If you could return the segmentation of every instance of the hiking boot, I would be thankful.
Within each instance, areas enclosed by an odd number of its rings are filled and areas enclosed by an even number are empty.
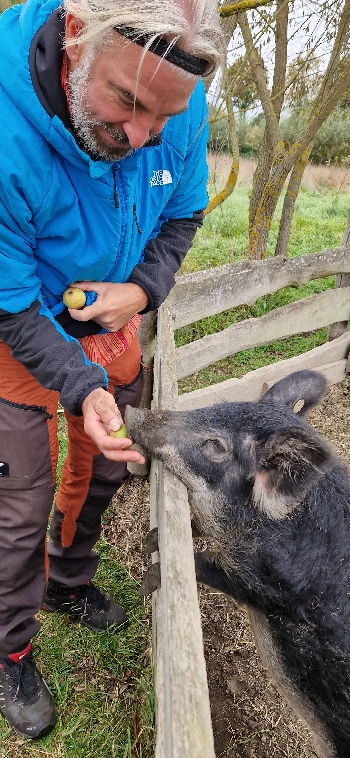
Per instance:
[[[126,620],[126,615],[124,609],[119,605],[108,595],[100,590],[96,585],[91,582],[71,588],[65,587],[49,580],[42,607],[45,611],[57,611],[66,613],[78,619],[83,625],[96,632],[102,632],[112,627],[116,630],[122,626]]]
[[[32,655],[30,642],[24,650],[0,658],[0,710],[7,721],[21,736],[31,739],[38,739],[48,734],[54,726],[56,721],[55,709],[51,693],[37,667]]]

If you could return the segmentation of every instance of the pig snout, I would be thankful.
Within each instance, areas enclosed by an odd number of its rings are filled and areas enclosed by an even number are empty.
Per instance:
[[[130,439],[134,439],[136,441],[135,433],[139,426],[143,424],[145,414],[148,412],[139,408],[135,408],[128,405],[127,404],[125,414],[125,421],[127,429],[127,434]]]
[[[126,406],[125,421],[127,428],[127,433],[130,439],[142,447],[147,453],[151,453],[157,457],[157,453],[166,443],[167,436],[165,426],[168,416],[168,412],[160,412]]]

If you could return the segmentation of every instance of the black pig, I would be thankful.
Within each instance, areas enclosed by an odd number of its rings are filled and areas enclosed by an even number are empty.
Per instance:
[[[204,536],[216,539],[217,552],[200,552],[195,555],[197,580],[228,594],[247,607],[259,651],[274,680],[297,714],[305,720],[314,737],[316,750],[322,758],[350,758],[350,480],[346,470],[326,443],[300,416],[319,402],[326,390],[323,375],[309,371],[300,371],[276,383],[258,402],[225,403],[188,412],[158,412],[131,409],[128,415],[129,436],[157,458],[186,485],[196,524]]]

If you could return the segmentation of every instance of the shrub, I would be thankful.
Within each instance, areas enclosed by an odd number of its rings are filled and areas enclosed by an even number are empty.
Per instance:
[[[350,110],[337,107],[320,128],[315,138],[311,154],[311,162],[324,164],[329,163],[336,163],[346,165],[350,164]],[[297,135],[301,134],[305,125],[304,117],[295,110],[286,118],[281,122],[281,128],[286,147],[289,147],[294,141]]]

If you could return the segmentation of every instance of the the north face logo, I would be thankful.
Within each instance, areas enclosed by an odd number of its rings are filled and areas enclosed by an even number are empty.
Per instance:
[[[150,187],[172,184],[172,176],[170,172],[166,169],[160,170],[155,170],[152,175],[149,181],[150,181]]]

